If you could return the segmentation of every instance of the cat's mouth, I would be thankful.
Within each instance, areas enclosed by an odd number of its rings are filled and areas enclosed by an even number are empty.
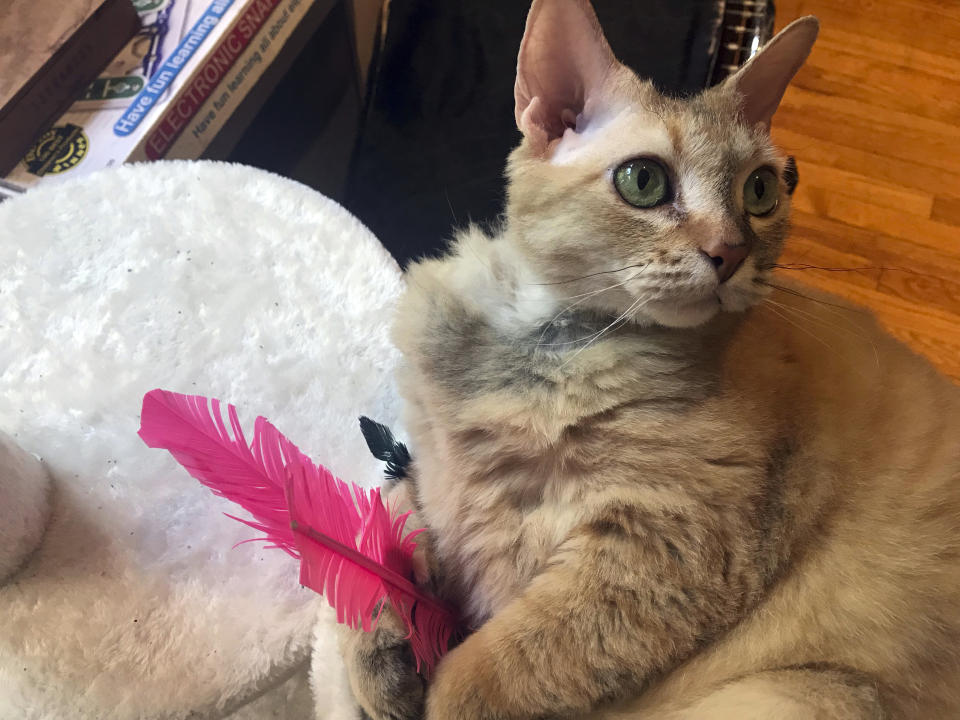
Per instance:
[[[722,303],[720,297],[715,291],[709,294],[694,298],[677,296],[675,299],[650,301],[644,308],[644,314],[651,318],[657,324],[669,327],[694,327],[708,321],[720,311]]]
[[[720,284],[723,284],[730,280],[743,266],[745,264],[746,258],[742,258],[734,265],[732,270],[724,277],[720,278]]]
[[[755,273],[752,260],[742,255],[730,259],[731,270],[723,274],[717,272],[714,264],[693,262],[686,269],[688,274],[668,284],[658,282],[648,284],[639,282],[629,290],[634,299],[634,304],[627,312],[633,314],[641,324],[648,322],[666,327],[694,327],[708,322],[720,312],[743,312],[756,301],[756,294],[753,290],[751,279]]]

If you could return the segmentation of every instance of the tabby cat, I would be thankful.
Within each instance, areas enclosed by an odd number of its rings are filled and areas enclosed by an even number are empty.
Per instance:
[[[508,160],[509,194],[503,226],[493,237],[475,227],[459,235],[447,256],[412,266],[394,333],[404,358],[400,380],[415,461],[405,491],[430,532],[434,584],[461,608],[473,632],[443,659],[427,685],[415,674],[396,619],[388,617],[377,633],[350,636],[343,645],[355,694],[370,717],[439,720],[526,720],[555,717],[669,720],[939,720],[960,717],[960,390],[855,309],[783,283],[772,271],[785,239],[797,168],[770,144],[769,124],[787,85],[812,48],[819,25],[810,17],[793,22],[726,83],[685,100],[667,97],[615,60],[587,0],[535,0],[529,15],[516,78],[516,121],[525,138]]]

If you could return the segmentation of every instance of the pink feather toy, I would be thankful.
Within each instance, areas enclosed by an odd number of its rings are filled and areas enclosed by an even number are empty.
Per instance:
[[[367,631],[374,629],[385,601],[391,604],[406,626],[418,669],[424,665],[428,674],[447,649],[457,620],[453,610],[414,584],[412,557],[420,530],[403,533],[409,513],[395,514],[384,505],[379,489],[368,490],[344,482],[306,456],[265,418],[256,417],[252,441],[248,447],[234,405],[226,405],[231,431],[225,425],[218,400],[155,389],[144,395],[139,436],[149,447],[165,449],[195,478],[219,496],[232,500],[253,516],[253,520],[228,516],[264,534],[260,539],[300,560],[300,583],[325,596],[337,613],[338,622]]]

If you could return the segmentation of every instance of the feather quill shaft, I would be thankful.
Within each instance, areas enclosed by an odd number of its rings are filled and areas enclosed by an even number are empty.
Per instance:
[[[226,405],[230,428],[224,423],[219,400],[156,389],[144,395],[139,435],[149,447],[166,449],[190,474],[218,495],[241,505],[254,519],[228,516],[264,534],[258,539],[300,560],[300,583],[323,595],[336,611],[339,622],[369,631],[375,627],[383,601],[388,600],[403,620],[419,668],[424,663],[428,672],[447,648],[455,622],[454,611],[412,583],[412,556],[420,530],[403,533],[409,513],[395,516],[384,505],[379,490],[365,490],[336,478],[324,466],[315,464],[265,418],[256,418],[252,441],[248,446],[234,405]]]

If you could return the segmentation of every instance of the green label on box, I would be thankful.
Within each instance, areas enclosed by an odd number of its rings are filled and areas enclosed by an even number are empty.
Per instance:
[[[100,77],[93,81],[87,88],[79,100],[96,101],[118,99],[133,97],[141,90],[144,84],[144,80],[141,76],[132,75],[117,77]]]
[[[134,7],[138,13],[146,13],[158,9],[166,3],[166,0],[133,0]]]

